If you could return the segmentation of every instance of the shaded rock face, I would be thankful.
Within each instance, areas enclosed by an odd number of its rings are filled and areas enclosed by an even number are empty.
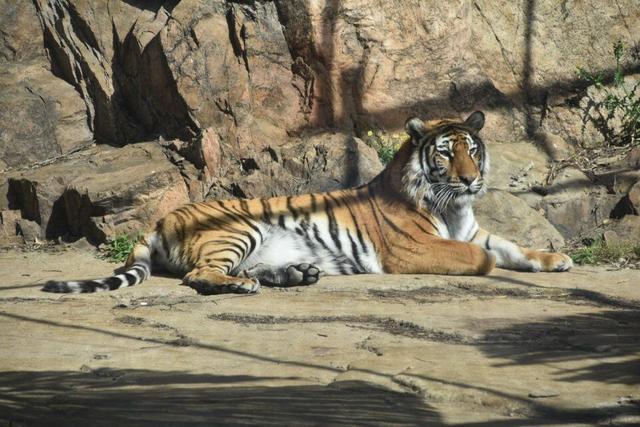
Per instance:
[[[134,232],[146,228],[147,224],[159,219],[172,210],[189,201],[187,189],[178,171],[165,156],[161,147],[154,143],[140,143],[117,149],[106,147],[96,147],[71,156],[60,162],[26,171],[16,173],[9,177],[9,205],[22,211],[22,217],[40,224],[41,238],[52,239],[60,237],[69,240],[84,236],[97,243],[103,241],[106,236]]]
[[[620,40],[627,46],[639,45],[640,13],[634,0],[620,0],[609,5],[593,0],[561,4],[540,0],[505,1],[457,0],[449,2],[410,0],[401,3],[369,0],[277,0],[269,1],[175,0],[127,1],[37,0],[22,3],[0,0],[0,171],[9,169],[10,180],[0,182],[0,210],[19,208],[25,220],[35,220],[42,228],[42,237],[87,235],[96,240],[117,230],[139,228],[154,218],[124,184],[112,188],[109,203],[90,186],[73,193],[76,184],[107,173],[81,164],[70,154],[80,150],[85,159],[95,156],[132,166],[135,159],[145,171],[163,170],[164,176],[138,191],[159,203],[165,187],[176,201],[199,201],[207,198],[254,197],[335,189],[365,183],[382,168],[374,152],[356,137],[374,129],[398,130],[408,117],[462,117],[479,108],[488,114],[483,134],[493,158],[490,188],[510,192],[524,201],[534,216],[541,210],[567,239],[594,226],[591,220],[575,225],[570,212],[600,212],[596,225],[609,215],[612,188],[619,200],[638,179],[637,170],[625,170],[625,177],[600,186],[585,182],[585,189],[570,196],[530,191],[533,186],[546,184],[549,162],[570,159],[575,143],[600,143],[606,136],[597,105],[603,92],[575,78],[578,66],[611,76],[613,42]],[[155,141],[149,158],[127,146],[142,141]],[[638,63],[623,63],[629,85],[637,81]],[[124,147],[121,155],[107,146]],[[615,130],[615,117],[606,125]],[[511,203],[502,194],[497,202]],[[597,203],[587,202],[597,192]]]
[[[261,145],[264,139],[280,144],[287,138],[286,130],[303,126],[303,116],[296,91],[292,84],[291,59],[273,1],[244,4],[219,1],[164,1],[146,2],[144,7],[137,7],[132,2],[86,2],[37,0],[36,4],[43,23],[46,43],[52,54],[53,72],[76,87],[86,101],[91,123],[98,139],[118,145],[160,135],[166,138],[192,139],[206,128],[213,126],[224,140],[234,141],[244,146]]]
[[[240,159],[239,163],[227,165],[224,172],[209,191],[208,198],[227,198],[229,194],[238,197],[249,197],[272,196],[334,190],[362,185],[374,178],[383,168],[376,152],[359,139],[345,134],[323,134],[303,137],[304,143],[277,148],[268,147],[262,151]]]
[[[94,137],[89,128],[84,101],[71,85],[62,80],[54,78],[49,69],[50,65],[46,54],[42,32],[34,6],[28,2],[17,2],[1,0],[0,5],[0,26],[2,30],[0,34],[0,170],[9,167],[19,166],[61,155],[90,143]]]

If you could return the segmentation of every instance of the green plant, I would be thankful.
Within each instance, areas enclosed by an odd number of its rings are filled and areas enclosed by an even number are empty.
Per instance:
[[[374,131],[369,129],[364,139],[366,144],[375,149],[381,162],[386,165],[391,161],[402,144],[407,137],[407,135],[403,133],[388,134],[379,130]]]
[[[121,263],[125,261],[133,249],[141,234],[139,233],[134,236],[124,235],[117,236],[113,239],[109,239],[106,244],[101,250],[101,258],[102,258],[114,263]]]
[[[583,265],[589,265],[605,263],[617,262],[621,259],[628,261],[636,261],[640,260],[640,242],[632,243],[628,242],[612,243],[607,243],[600,239],[596,239],[587,246],[575,249],[571,251],[570,256],[576,264]]]
[[[613,139],[611,142],[616,145],[636,144],[640,142],[640,96],[636,93],[640,86],[640,82],[636,83],[632,88],[625,84],[622,64],[625,53],[623,42],[619,41],[613,45],[613,52],[616,64],[613,79],[613,87],[605,86],[605,76],[601,73],[592,73],[582,68],[577,69],[579,77],[587,81],[603,91],[605,96],[604,100],[602,103],[610,118],[617,116],[621,122],[621,132],[617,135],[612,135]]]

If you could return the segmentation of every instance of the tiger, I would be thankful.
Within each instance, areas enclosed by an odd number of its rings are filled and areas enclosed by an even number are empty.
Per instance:
[[[131,252],[121,273],[102,279],[75,281],[48,281],[42,289],[49,292],[83,293],[118,289],[139,284],[151,275],[152,268],[160,268],[182,277],[182,283],[203,295],[227,293],[257,293],[261,285],[283,287],[315,284],[321,276],[363,274],[411,274],[488,275],[494,267],[529,272],[557,272],[570,270],[572,259],[563,253],[523,248],[480,227],[473,214],[473,201],[487,190],[486,178],[490,165],[487,149],[479,134],[485,123],[484,112],[476,111],[463,120],[447,119],[424,121],[415,117],[408,119],[404,127],[408,136],[386,167],[368,184],[353,188],[321,193],[267,198],[207,201],[185,205],[173,211],[159,221],[151,231],[141,237]]]

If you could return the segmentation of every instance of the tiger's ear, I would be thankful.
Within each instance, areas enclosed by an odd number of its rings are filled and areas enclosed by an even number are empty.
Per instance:
[[[424,136],[425,132],[425,126],[423,121],[416,117],[408,118],[405,124],[405,129],[407,133],[411,136],[414,145]]]
[[[478,132],[483,128],[485,121],[485,116],[483,112],[479,111],[476,111],[468,117],[464,123],[466,126],[472,129],[476,132]]]

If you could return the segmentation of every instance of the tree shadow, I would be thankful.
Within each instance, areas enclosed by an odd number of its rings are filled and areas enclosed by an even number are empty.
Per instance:
[[[500,276],[490,276],[492,280],[499,282],[503,282],[510,285],[515,285],[541,289],[562,289],[566,296],[566,300],[575,302],[586,303],[594,306],[612,308],[634,310],[640,310],[640,300],[629,299],[606,295],[600,292],[577,288],[555,288],[552,286],[542,286],[522,279],[529,274],[559,274],[557,273],[527,273],[523,272],[518,274],[520,278]],[[574,271],[572,274],[576,274]]]
[[[486,111],[519,109],[523,112],[525,134],[532,139],[547,115],[549,96],[560,97],[580,95],[591,84],[580,77],[560,79],[541,85],[535,83],[535,59],[533,53],[533,44],[535,32],[537,0],[526,0],[522,6],[524,26],[522,64],[518,89],[508,92],[501,92],[488,80],[475,83],[453,83],[448,93],[442,96],[432,96],[391,108],[365,108],[363,98],[366,92],[366,83],[363,78],[363,62],[349,69],[344,70],[333,80],[332,75],[337,48],[334,31],[338,24],[341,5],[337,0],[327,1],[321,13],[322,26],[319,32],[319,40],[314,45],[312,14],[307,4],[298,4],[295,9],[290,2],[278,2],[280,17],[286,28],[285,35],[294,63],[299,57],[313,73],[316,91],[312,95],[316,101],[314,118],[300,128],[292,130],[292,134],[298,134],[310,129],[327,128],[348,128],[359,135],[372,127],[401,127],[408,116],[434,117],[438,115],[457,114],[464,110],[482,109]],[[604,85],[614,81],[615,67],[598,71]],[[640,72],[640,61],[623,65],[622,74],[628,75]],[[307,31],[306,37],[301,35],[303,29]],[[298,67],[292,67],[295,75]]]
[[[555,317],[548,320],[524,323],[487,331],[485,334],[488,344],[481,345],[482,351],[490,357],[508,360],[493,366],[532,365],[540,365],[576,361],[585,361],[581,366],[569,369],[558,369],[554,380],[568,382],[593,381],[605,383],[634,385],[640,383],[640,310],[632,310],[606,311]]]
[[[411,425],[441,425],[441,419],[437,412],[424,404],[421,397],[412,394],[397,392],[363,381],[336,382],[329,385],[301,385],[279,386],[259,385],[263,381],[284,380],[288,378],[198,374],[181,371],[166,372],[134,369],[98,369],[88,372],[64,371],[31,372],[27,371],[4,372],[0,379],[0,388],[4,395],[0,403],[0,419],[20,425],[87,425],[98,426],[117,425],[140,426],[181,425],[187,426],[206,425]]]
[[[459,424],[451,424],[449,425],[482,426],[490,427],[497,426],[512,426],[575,425],[575,423],[585,423],[601,425],[610,425],[613,418],[639,414],[637,404],[632,402],[619,404],[605,404],[594,407],[559,407],[545,403],[544,401],[528,398],[522,395],[511,394],[502,390],[444,379],[423,375],[406,374],[407,376],[444,385],[456,387],[466,391],[473,390],[482,393],[486,393],[492,397],[506,399],[509,403],[509,411],[515,409],[512,414],[520,418],[472,422],[466,422]],[[524,413],[516,415],[519,411]]]
[[[240,425],[445,425],[440,416],[418,393],[400,393],[360,380],[340,382],[324,385],[262,386],[261,381],[290,382],[301,381],[298,377],[195,374],[182,371],[161,372],[135,369],[86,368],[82,371],[4,372],[0,378],[0,420],[6,420],[11,425]],[[590,408],[563,408],[493,388],[466,382],[457,382],[422,374],[403,373],[403,375],[454,387],[460,390],[475,390],[503,400],[506,408],[515,404],[523,410],[518,420],[481,422],[473,425],[523,425],[570,424],[579,421],[601,421],[638,412],[634,405],[612,405]],[[112,337],[165,345],[191,346],[195,349],[236,356],[245,362],[265,362],[338,374],[344,371],[334,367],[308,361],[284,360],[214,344],[199,343],[185,337],[175,341],[139,336],[82,325],[64,323],[7,313],[0,313],[2,317],[60,328],[87,331]],[[544,347],[533,341],[530,330],[524,330],[517,346],[499,343],[482,348],[490,356],[504,358],[511,355],[516,363],[541,363],[576,356],[567,352],[549,354],[549,346]],[[611,312],[610,316],[626,334],[623,343],[628,351],[638,344],[637,311],[631,317],[624,312]],[[637,374],[621,364],[614,371],[615,380],[626,384],[637,379]],[[393,381],[395,375],[370,369],[351,368],[350,371]],[[575,372],[573,381],[581,381],[580,375],[587,375],[591,378],[608,375],[603,381],[611,380],[612,375],[604,369],[593,372]],[[532,348],[525,354],[520,348],[530,341]],[[586,349],[574,345],[569,350],[578,353]],[[591,329],[599,323],[590,322],[581,327]],[[614,329],[614,325],[605,325],[602,334]],[[498,341],[504,335],[493,335]]]

